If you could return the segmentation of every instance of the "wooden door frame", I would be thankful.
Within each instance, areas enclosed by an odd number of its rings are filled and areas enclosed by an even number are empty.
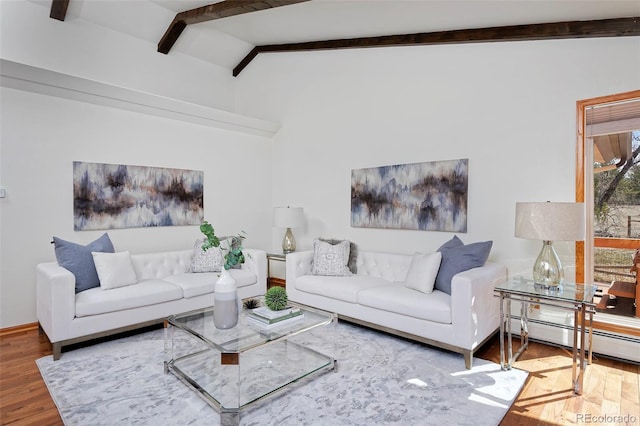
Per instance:
[[[576,102],[577,132],[576,163],[576,202],[585,202],[585,159],[586,127],[585,112],[588,107],[604,104],[623,101],[629,99],[640,98],[640,90],[633,91],[582,100]],[[585,244],[582,240],[575,243],[576,263],[576,282],[580,283],[584,283],[585,259]]]

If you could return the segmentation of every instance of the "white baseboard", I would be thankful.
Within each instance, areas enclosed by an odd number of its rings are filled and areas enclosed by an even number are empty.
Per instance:
[[[613,333],[594,330],[592,344],[594,353],[636,363],[640,363],[640,338]],[[529,321],[529,338],[558,345],[568,347],[573,347],[573,329],[570,327],[571,323],[565,323],[568,327],[555,326],[534,322],[539,319],[533,318]],[[520,323],[519,319],[512,319],[512,332],[515,338],[519,338]]]

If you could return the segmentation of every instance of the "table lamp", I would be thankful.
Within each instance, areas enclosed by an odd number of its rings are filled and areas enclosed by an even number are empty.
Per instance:
[[[299,207],[274,207],[274,215],[273,226],[286,229],[282,244],[283,253],[287,254],[296,251],[296,243],[291,228],[299,227],[303,225],[303,208]]]
[[[584,240],[585,232],[585,212],[583,203],[559,202],[518,202],[516,205],[515,236],[519,238],[543,240],[542,249],[533,267],[533,276],[534,282],[547,288],[556,287],[562,284],[564,277],[563,267],[551,241],[575,241]]]

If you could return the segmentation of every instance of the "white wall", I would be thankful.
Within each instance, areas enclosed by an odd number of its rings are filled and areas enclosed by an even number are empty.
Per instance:
[[[90,242],[102,233],[97,231],[73,232],[71,170],[73,160],[203,170],[205,174],[205,215],[222,235],[246,230],[249,235],[247,247],[267,247],[271,238],[271,180],[269,159],[270,139],[106,107],[15,90],[3,87],[0,93],[0,186],[6,189],[8,196],[0,201],[0,328],[35,322],[35,264],[55,260],[53,248],[49,243],[53,235],[77,242]],[[80,20],[76,8],[87,7],[81,2],[72,2],[65,22],[49,19],[50,1],[2,0],[0,4],[0,55],[2,59],[108,84],[228,111],[234,109],[236,81],[230,71],[176,52],[166,55],[157,53],[155,43],[126,35]],[[117,250],[144,251],[189,248],[200,234],[196,226],[108,231]],[[167,15],[165,20],[154,17],[160,36],[174,15],[169,11],[159,6],[153,13]]]
[[[105,231],[73,231],[72,161],[80,161],[203,170],[205,179],[205,218],[214,224],[219,235],[228,235],[244,230],[248,233],[247,247],[267,248],[271,241],[271,185],[269,156],[271,148],[270,139],[69,100],[2,87],[0,91],[1,126],[0,131],[0,184],[7,190],[7,197],[0,200],[0,328],[35,322],[35,264],[55,260],[54,249],[50,243],[52,236],[87,244]],[[191,248],[195,240],[202,237],[197,226],[107,230],[117,251],[128,250],[134,253]]]
[[[385,165],[465,158],[469,158],[468,233],[459,236],[466,242],[494,240],[491,259],[506,263],[512,273],[527,273],[540,249],[541,242],[516,239],[513,235],[515,202],[520,201],[571,201],[575,199],[576,100],[637,89],[640,85],[640,38],[627,38],[407,47],[292,53],[261,54],[238,76],[237,112],[282,122],[273,147],[273,204],[303,206],[306,212],[307,228],[294,230],[299,248],[310,248],[315,236],[347,238],[359,244],[362,249],[397,252],[432,251],[452,237],[452,233],[355,228],[350,226],[350,174],[352,169]],[[567,265],[573,261],[573,243],[555,243]],[[281,237],[280,233],[273,237],[276,247]]]

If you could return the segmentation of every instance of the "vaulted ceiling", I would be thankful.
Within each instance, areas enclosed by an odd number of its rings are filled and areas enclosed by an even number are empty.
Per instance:
[[[386,45],[440,42],[461,42],[455,38],[466,38],[465,42],[550,38],[640,35],[640,0],[539,0],[535,1],[519,0],[313,0],[216,1],[212,0],[49,0],[41,3],[50,5],[52,15],[59,13],[66,20],[82,20],[147,41],[170,55],[185,54],[239,72],[258,53],[262,52],[335,48],[340,46],[312,43],[320,41],[341,41],[345,39],[364,38],[362,43],[346,47],[363,47],[386,41]],[[616,19],[595,27],[589,23],[574,22],[570,25],[520,27],[532,25],[576,21],[596,21]],[[206,16],[202,13],[197,18],[187,12],[213,4],[214,15]],[[181,16],[189,18],[176,35],[167,35]],[[457,30],[487,29],[491,30],[461,33]],[[281,44],[297,46],[297,49],[280,49]],[[513,27],[500,32],[496,27]],[[403,39],[388,37],[402,35]]]

